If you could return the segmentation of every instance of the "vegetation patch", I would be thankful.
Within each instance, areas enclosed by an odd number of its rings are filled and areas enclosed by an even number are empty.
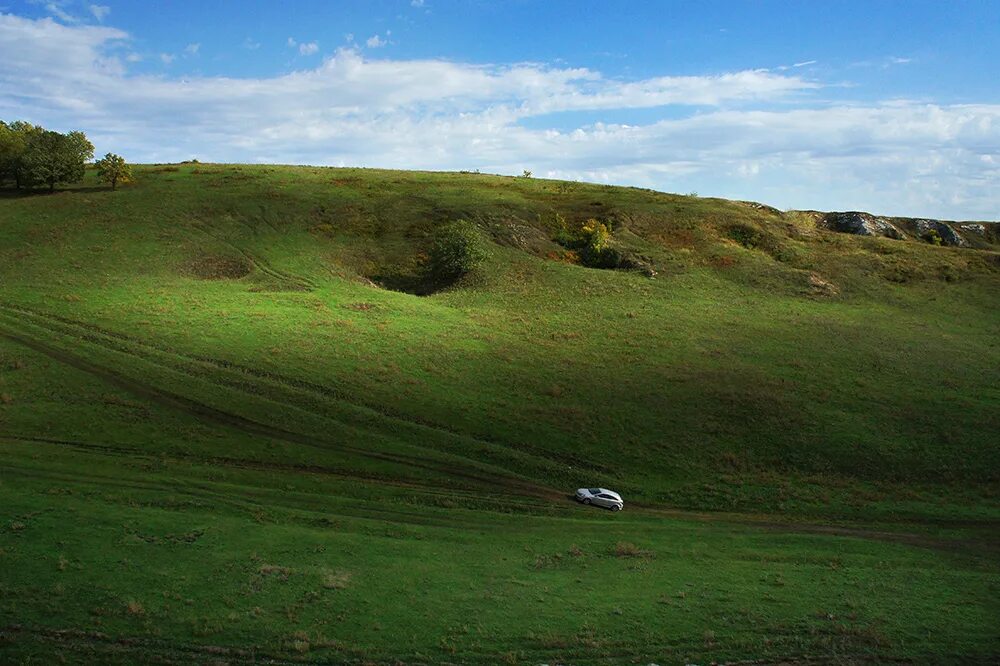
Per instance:
[[[562,261],[570,257],[583,265],[591,268],[638,271],[649,277],[653,277],[657,274],[652,261],[648,256],[642,255],[628,247],[613,235],[616,223],[613,217],[602,221],[591,217],[578,226],[569,225],[561,216],[557,216],[554,240],[573,254],[563,254]]]
[[[213,255],[202,255],[188,262],[185,267],[188,274],[198,279],[205,280],[235,280],[245,277],[251,273],[253,266],[247,258],[211,254]]]
[[[325,589],[338,590],[346,589],[349,585],[353,576],[350,572],[339,570],[335,571],[325,570],[321,575],[322,584]]]
[[[615,557],[622,558],[651,559],[656,556],[652,551],[641,548],[633,543],[625,541],[619,541],[613,546],[612,553]]]

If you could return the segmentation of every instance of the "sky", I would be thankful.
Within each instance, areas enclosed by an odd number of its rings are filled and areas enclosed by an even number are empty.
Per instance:
[[[232,1],[0,0],[0,118],[27,120],[59,131],[84,130],[101,156],[110,150],[135,163],[198,160],[489,172],[647,187],[665,191],[761,201],[783,209],[864,210],[881,214],[1000,221],[1000,0],[973,2],[808,1],[796,2],[484,0]]]

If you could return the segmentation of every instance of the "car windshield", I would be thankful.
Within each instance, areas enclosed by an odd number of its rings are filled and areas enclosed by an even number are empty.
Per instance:
[[[600,493],[600,489],[595,489],[591,488],[593,489],[588,489],[588,492],[595,495]]]

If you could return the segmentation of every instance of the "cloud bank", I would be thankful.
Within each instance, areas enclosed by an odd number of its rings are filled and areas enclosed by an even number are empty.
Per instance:
[[[268,78],[187,77],[133,73],[129,34],[105,25],[67,24],[0,14],[0,118],[23,118],[60,129],[83,128],[101,152],[114,149],[133,161],[173,161],[195,157],[203,160],[325,164],[431,169],[470,169],[513,174],[527,168],[540,177],[570,178],[762,200],[783,207],[838,209],[859,208],[888,213],[976,219],[1000,219],[1000,104],[948,105],[906,101],[861,105],[825,102],[820,97],[826,84],[803,77],[798,66],[697,76],[662,76],[633,81],[612,80],[593,70],[526,63],[484,66],[436,60],[369,59],[352,47],[326,55],[318,66]],[[611,121],[625,113],[646,109],[641,125]]]

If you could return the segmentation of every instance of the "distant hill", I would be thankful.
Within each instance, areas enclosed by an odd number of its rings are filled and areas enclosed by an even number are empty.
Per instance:
[[[111,329],[133,331],[170,348],[188,344],[210,355],[252,360],[257,369],[322,384],[328,378],[359,403],[469,437],[492,451],[491,463],[548,485],[573,485],[594,477],[645,501],[698,508],[787,509],[851,514],[852,483],[917,483],[950,502],[961,501],[967,482],[997,482],[996,333],[1000,256],[995,226],[937,222],[943,247],[922,240],[919,221],[851,213],[782,212],[763,205],[608,186],[490,175],[194,163],[136,167],[136,184],[114,193],[89,181],[75,191],[3,199],[1,272],[6,303]],[[487,266],[428,300],[391,291],[426,293],[422,264],[435,226],[459,218],[475,222],[495,249]],[[628,270],[587,269],[565,239],[590,218],[606,223]],[[808,495],[791,504],[774,488],[773,475],[819,479],[825,501]],[[955,236],[967,247],[947,247]]]
[[[0,193],[0,662],[134,663],[611,663],[994,661],[1000,474],[1000,246],[995,225],[804,211],[631,188],[476,174],[190,163],[134,167],[135,182],[111,192],[90,172],[80,186],[50,194]],[[483,265],[453,281],[429,276],[429,259],[439,228],[459,218],[471,222],[489,254]],[[575,488],[610,487],[625,497],[625,510],[614,515],[571,502]]]

